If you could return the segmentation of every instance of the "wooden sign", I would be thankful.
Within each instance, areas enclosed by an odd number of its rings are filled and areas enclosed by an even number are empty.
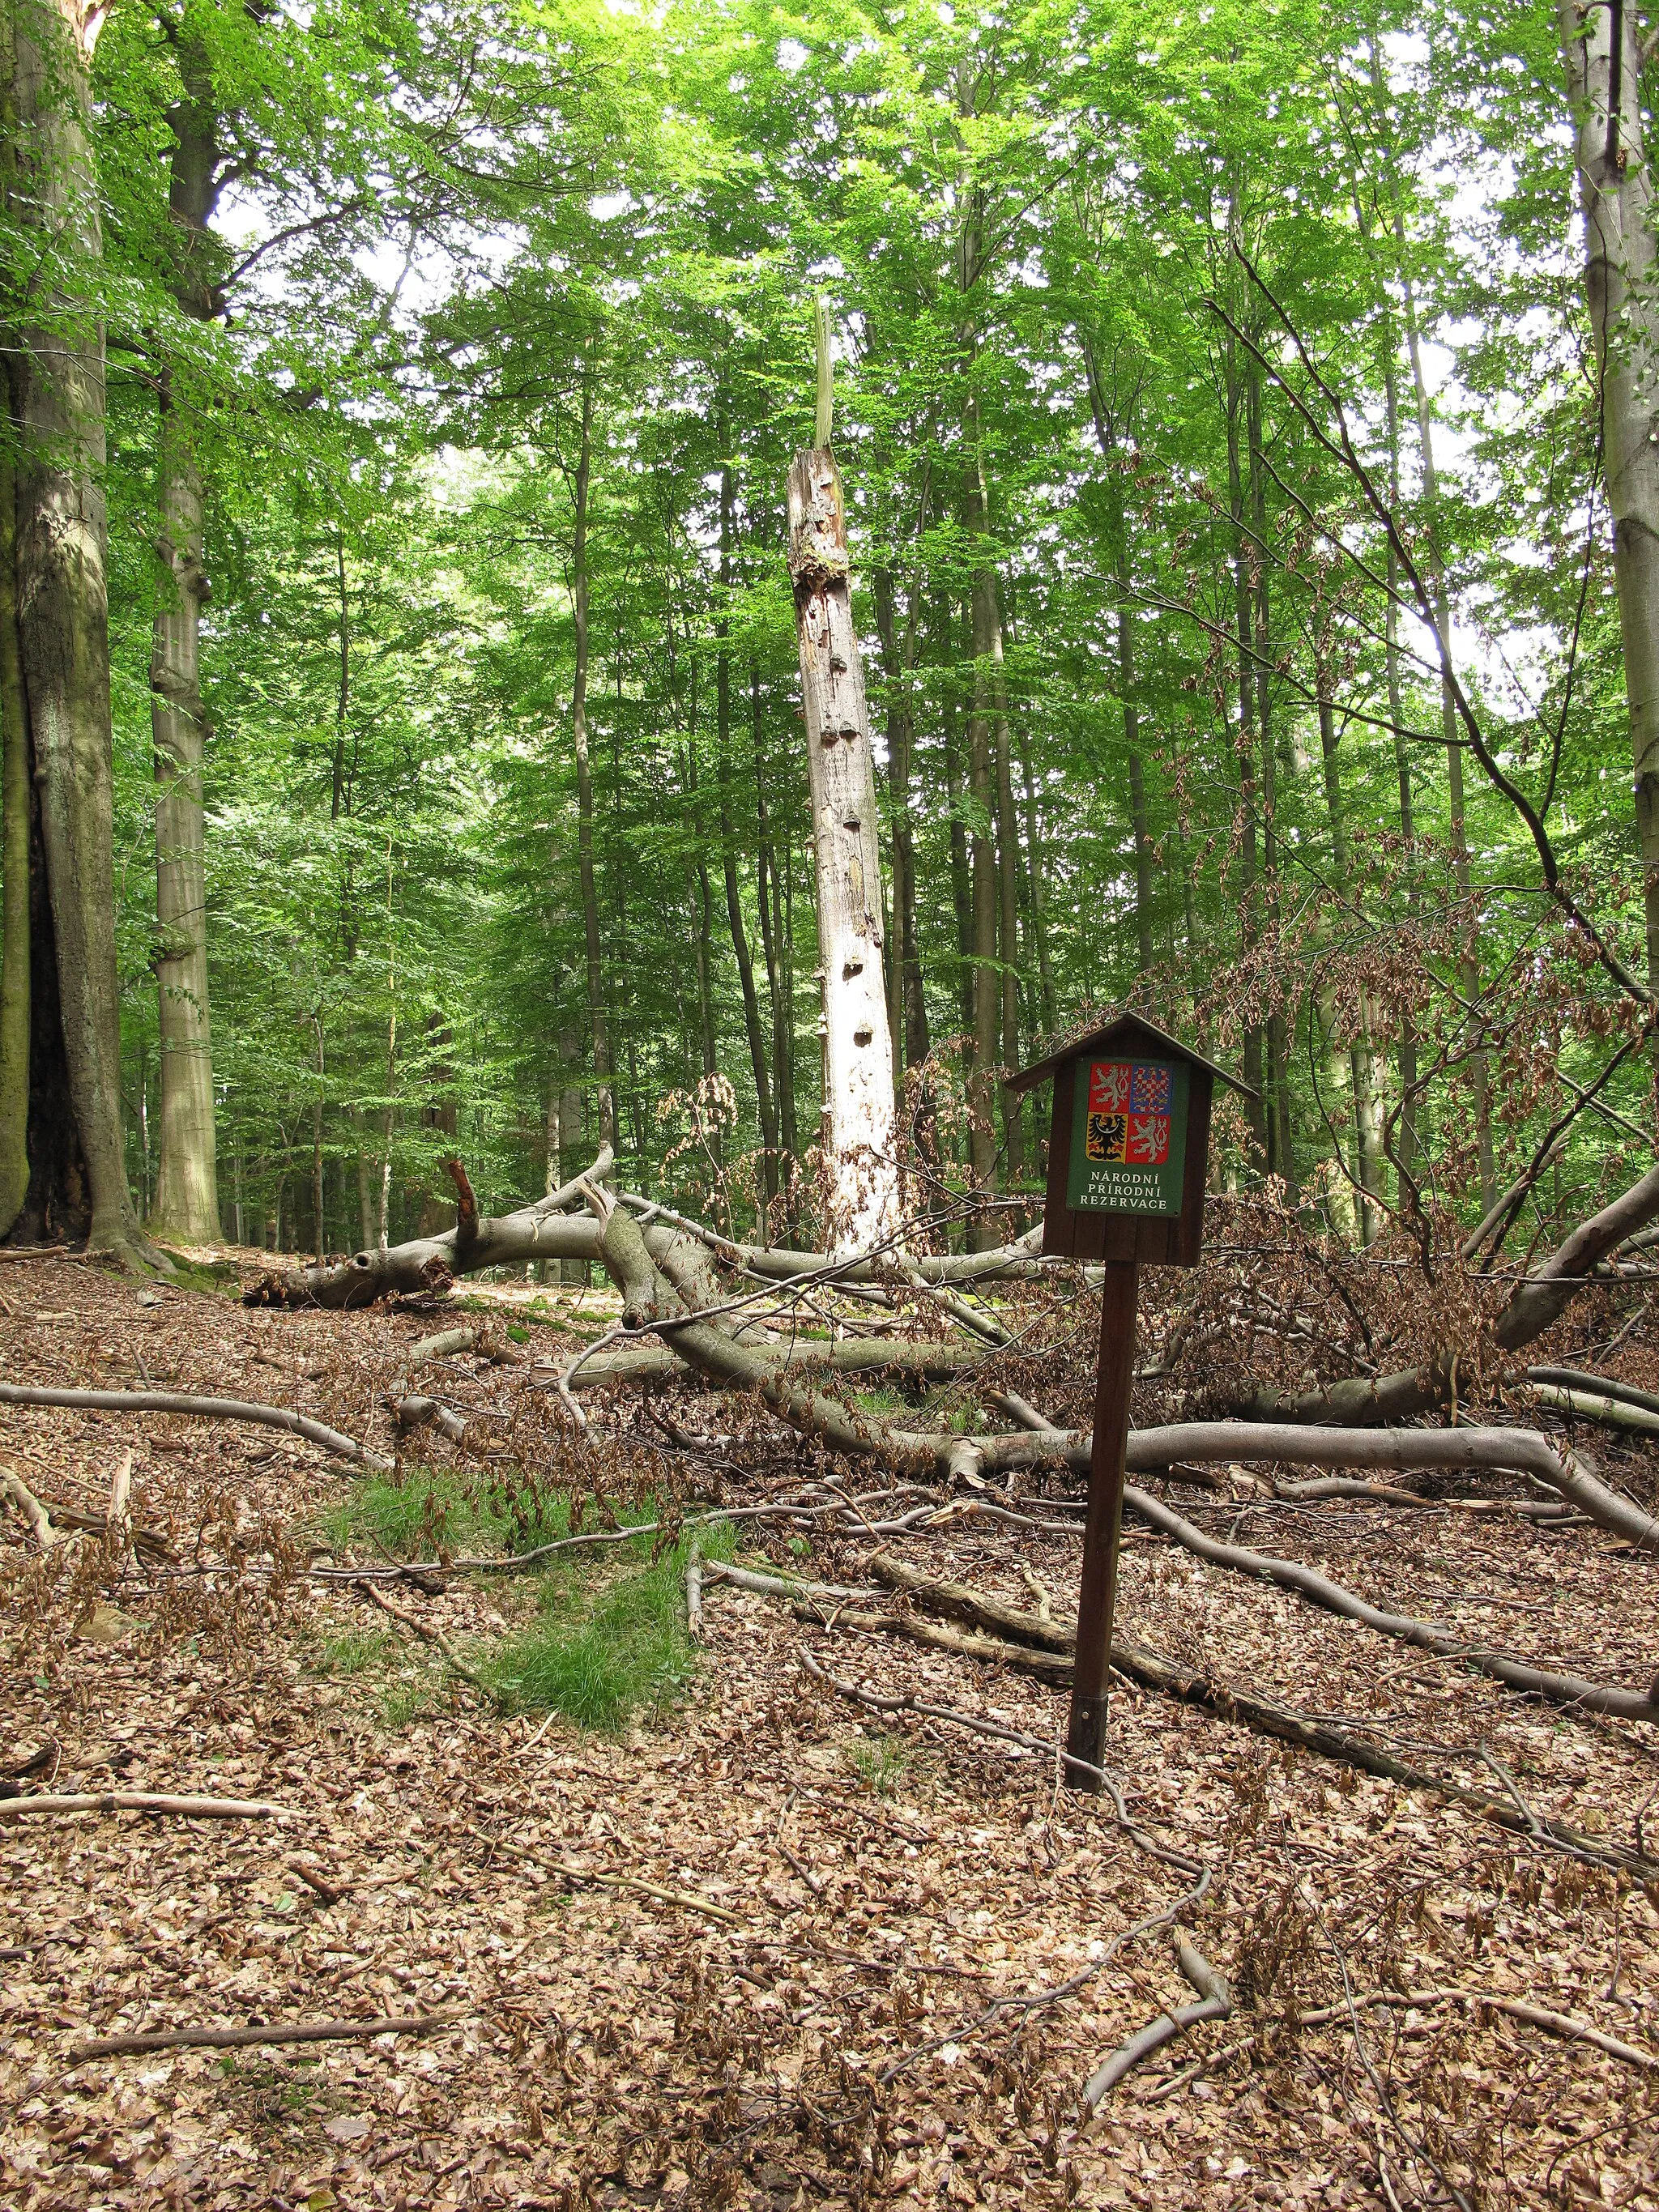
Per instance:
[[[1212,1097],[1217,1079],[1248,1097],[1246,1086],[1139,1015],[1126,1012],[1018,1075],[1007,1086],[1018,1093],[1054,1079],[1042,1249],[1048,1255],[1104,1263],[1101,1336],[1072,1705],[1066,1742],[1072,1787],[1098,1791],[1103,1751],[1140,1264],[1195,1266],[1201,1249]]]

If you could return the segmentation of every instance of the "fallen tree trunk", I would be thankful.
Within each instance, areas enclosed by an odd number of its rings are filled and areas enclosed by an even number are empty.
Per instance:
[[[1537,1431],[1483,1426],[1448,1430],[1379,1430],[1309,1427],[1235,1420],[1182,1424],[1129,1431],[1127,1464],[1130,1472],[1163,1470],[1176,1462],[1249,1462],[1388,1469],[1392,1471],[1486,1468],[1536,1476],[1602,1528],[1643,1548],[1659,1551],[1659,1521],[1600,1481],[1575,1455],[1562,1451]],[[957,1440],[958,1464],[964,1443],[981,1474],[1058,1460],[1083,1471],[1090,1465],[1090,1433],[1050,1430],[995,1438]]]
[[[1549,1258],[1516,1285],[1492,1332],[1498,1346],[1507,1352],[1517,1352],[1548,1328],[1594,1277],[1594,1270],[1621,1244],[1659,1215],[1659,1166],[1656,1166],[1616,1200],[1577,1227]],[[1237,1403],[1237,1413],[1261,1420],[1363,1425],[1407,1419],[1449,1402],[1455,1383],[1454,1362],[1448,1358],[1374,1378],[1351,1378],[1303,1392],[1258,1389]]]
[[[501,1217],[483,1218],[464,1200],[455,1229],[381,1250],[362,1250],[346,1260],[267,1274],[245,1294],[244,1304],[258,1306],[358,1310],[394,1295],[413,1296],[443,1289],[462,1274],[553,1259],[603,1263],[603,1222],[592,1212],[569,1212],[604,1182],[614,1162],[607,1147],[585,1176],[526,1207]],[[896,1262],[881,1255],[853,1258],[739,1243],[678,1218],[629,1193],[620,1201],[645,1216],[641,1224],[653,1260],[672,1264],[674,1249],[699,1245],[736,1269],[781,1284],[812,1278],[857,1286],[878,1282],[896,1271]],[[939,1285],[1036,1276],[1042,1272],[1040,1225],[1009,1245],[978,1254],[907,1256],[904,1264],[927,1283]]]
[[[905,1382],[949,1382],[976,1370],[992,1355],[993,1347],[927,1341],[920,1343],[866,1336],[831,1341],[804,1338],[757,1347],[778,1364],[801,1369],[822,1368],[825,1372],[889,1376]],[[684,1376],[686,1364],[671,1350],[650,1346],[611,1353],[586,1361],[569,1376],[569,1389],[580,1392],[611,1382],[641,1382],[669,1380]],[[533,1377],[534,1388],[556,1388],[556,1378],[543,1373]]]

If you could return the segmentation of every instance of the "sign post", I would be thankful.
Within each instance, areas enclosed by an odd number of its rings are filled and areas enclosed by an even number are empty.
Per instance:
[[[1103,1766],[1140,1264],[1194,1266],[1200,1255],[1212,1086],[1217,1079],[1249,1096],[1243,1085],[1139,1016],[1125,1013],[1018,1075],[1008,1087],[1024,1092],[1052,1075],[1054,1086],[1042,1247],[1044,1254],[1103,1262],[1104,1275],[1093,1435],[1067,1753],[1090,1767]],[[1099,1781],[1073,1771],[1071,1787],[1097,1791]]]

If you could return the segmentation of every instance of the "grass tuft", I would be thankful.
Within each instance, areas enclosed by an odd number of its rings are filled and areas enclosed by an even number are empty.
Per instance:
[[[661,1707],[687,1684],[695,1668],[695,1651],[685,1630],[684,1587],[687,1541],[649,1560],[647,1539],[637,1547],[647,1561],[592,1589],[578,1589],[566,1575],[544,1581],[539,1618],[482,1658],[478,1669],[509,1710],[558,1710],[586,1730],[614,1734],[644,1706]],[[715,1522],[696,1533],[704,1557],[729,1558],[733,1540],[730,1528]]]
[[[321,1676],[349,1677],[381,1665],[398,1650],[398,1639],[386,1632],[364,1627],[351,1626],[321,1637],[309,1664],[309,1671]]]
[[[843,1747],[847,1763],[873,1794],[883,1796],[893,1793],[912,1763],[911,1747],[899,1739],[884,1735],[855,1738]]]

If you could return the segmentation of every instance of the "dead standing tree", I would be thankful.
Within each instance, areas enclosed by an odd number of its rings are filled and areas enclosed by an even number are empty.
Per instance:
[[[866,1252],[892,1241],[900,1226],[892,1058],[883,963],[882,898],[874,768],[861,657],[852,615],[845,505],[839,473],[830,445],[832,391],[827,309],[820,299],[817,308],[818,392],[816,446],[795,457],[788,478],[788,558],[793,588],[805,714],[816,863],[823,1066],[823,1143],[830,1173],[830,1246],[839,1253]]]

